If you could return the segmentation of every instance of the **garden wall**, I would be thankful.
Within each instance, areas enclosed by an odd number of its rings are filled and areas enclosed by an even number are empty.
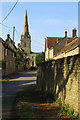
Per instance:
[[[75,55],[77,56],[73,56],[57,60],[43,63],[38,66],[37,80],[37,84],[40,89],[46,92],[51,92],[54,96],[55,97],[61,98],[62,103],[69,104],[73,109],[74,107],[75,112],[79,112],[80,114],[80,55]]]

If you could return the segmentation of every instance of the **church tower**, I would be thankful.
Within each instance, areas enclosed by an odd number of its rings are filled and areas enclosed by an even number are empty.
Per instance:
[[[21,47],[24,51],[25,53],[26,51],[27,55],[29,55],[31,51],[31,37],[29,33],[28,22],[27,12],[26,10],[24,17],[24,23],[23,32],[21,36]]]

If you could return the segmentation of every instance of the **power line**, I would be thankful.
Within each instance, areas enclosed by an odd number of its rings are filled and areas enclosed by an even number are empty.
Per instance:
[[[13,28],[4,24],[0,23],[1,25],[7,28],[11,28],[11,29]]]
[[[3,23],[6,19],[10,14],[13,10],[17,4],[19,0],[17,0],[17,1],[14,5],[10,11],[2,21]]]
[[[17,31],[15,27],[16,34],[19,39],[20,39],[18,31]]]

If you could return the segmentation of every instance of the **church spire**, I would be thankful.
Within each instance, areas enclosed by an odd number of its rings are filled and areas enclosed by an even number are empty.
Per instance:
[[[27,10],[26,11],[24,17],[24,26],[23,33],[24,37],[26,34],[28,37],[29,34],[28,23]]]

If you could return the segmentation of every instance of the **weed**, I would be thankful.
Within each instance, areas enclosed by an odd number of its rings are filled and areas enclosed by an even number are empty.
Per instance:
[[[61,106],[62,104],[61,99],[60,98],[56,100],[56,103]]]
[[[74,113],[74,109],[71,107],[69,107],[69,104],[64,104],[60,111],[64,113],[66,112],[67,114],[71,115],[71,118],[75,118],[74,119],[79,117],[79,114],[78,113]]]
[[[79,113],[75,113],[70,117],[74,118],[74,119],[79,117]]]
[[[65,107],[62,107],[60,111],[64,113],[65,111]]]
[[[67,112],[69,115],[73,115],[74,111],[74,109],[69,107]]]

